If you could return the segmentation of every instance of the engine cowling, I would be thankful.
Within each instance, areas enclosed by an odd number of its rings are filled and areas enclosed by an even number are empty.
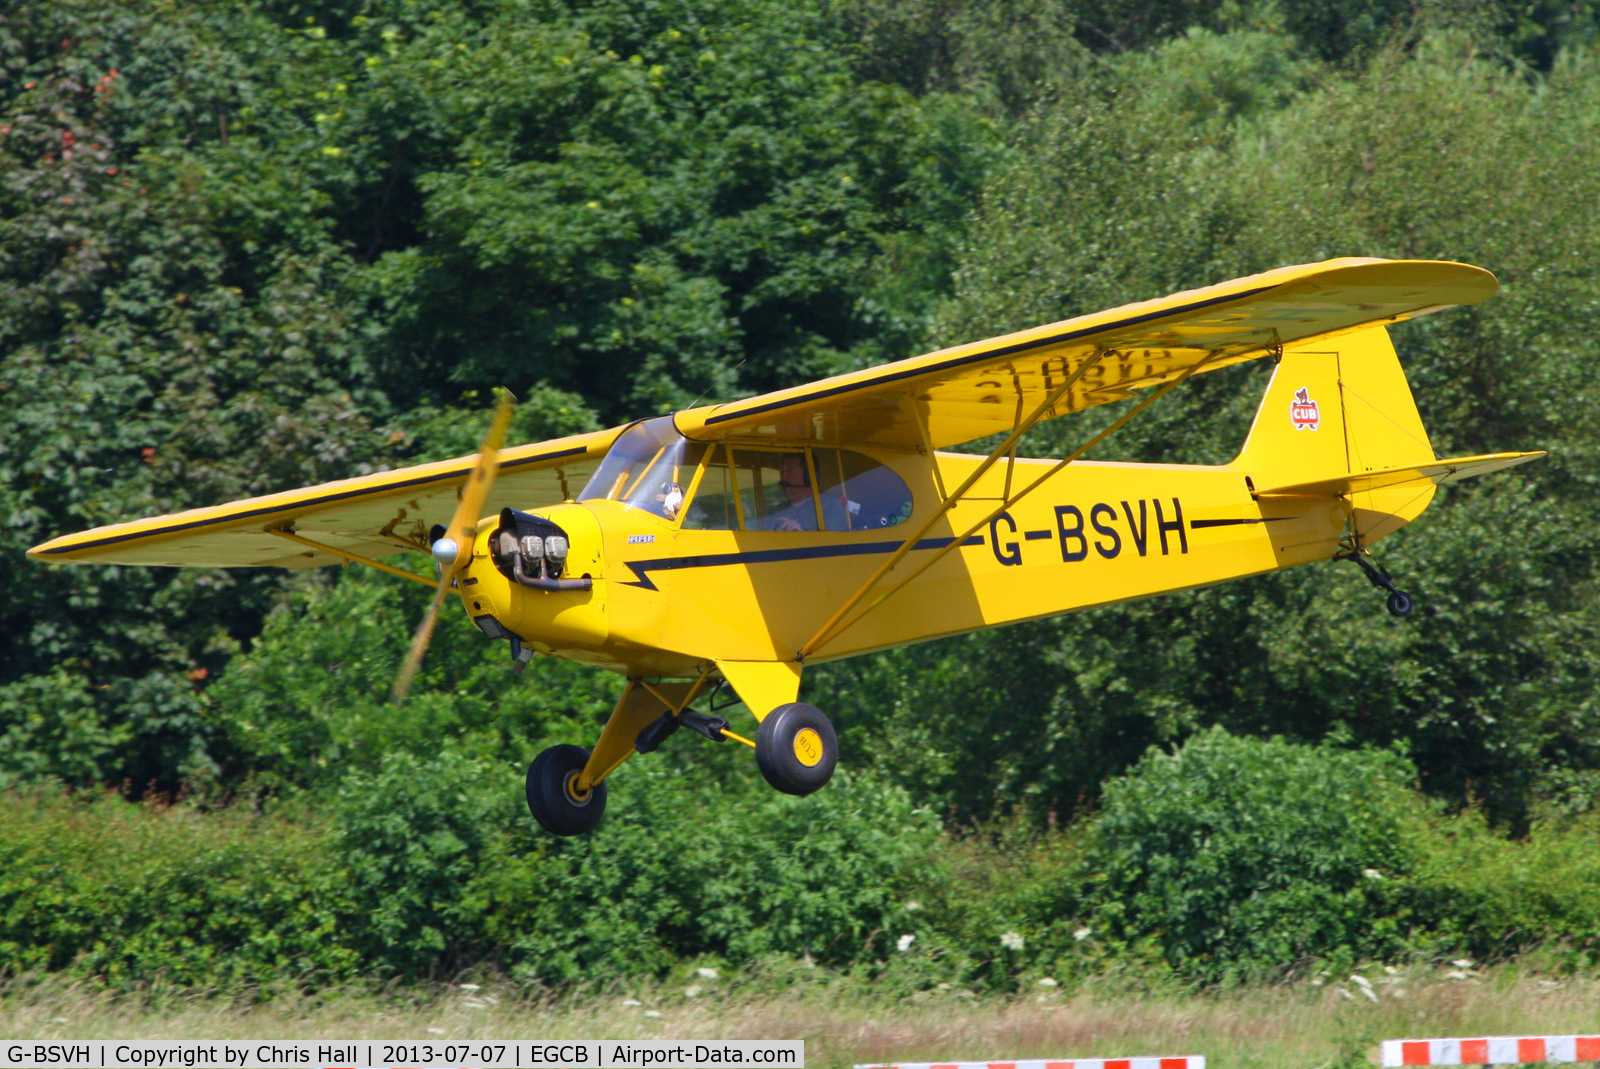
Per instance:
[[[580,655],[602,645],[608,636],[604,594],[602,542],[599,525],[587,508],[569,503],[533,512],[504,509],[497,524],[478,536],[461,591],[475,624],[492,638],[516,636],[526,645],[538,651]]]

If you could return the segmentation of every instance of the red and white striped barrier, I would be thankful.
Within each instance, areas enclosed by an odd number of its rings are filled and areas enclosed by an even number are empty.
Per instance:
[[[1582,1036],[1561,1036],[1454,1038],[1416,1040],[1386,1040],[1382,1042],[1382,1065],[1386,1068],[1412,1066],[1504,1065],[1524,1063],[1600,1062],[1600,1035]]]
[[[1202,1056],[1182,1056],[1178,1057],[1147,1057],[1043,1060],[1039,1059],[1007,1061],[977,1062],[906,1063],[857,1065],[852,1069],[1205,1069],[1206,1059]]]

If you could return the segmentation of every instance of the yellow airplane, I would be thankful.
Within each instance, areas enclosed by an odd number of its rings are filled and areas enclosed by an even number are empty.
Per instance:
[[[803,665],[1329,559],[1357,562],[1401,617],[1412,607],[1368,548],[1424,511],[1439,484],[1524,463],[1541,451],[1439,459],[1431,449],[1386,325],[1492,296],[1498,284],[1486,270],[1452,262],[1343,259],[1276,270],[761,395],[538,444],[502,448],[510,401],[503,394],[480,454],[62,536],[29,551],[35,560],[199,567],[314,567],[357,561],[436,589],[394,692],[404,695],[445,597],[453,592],[486,637],[507,640],[516,670],[538,653],[612,669],[628,681],[592,751],[565,744],[541,752],[527,773],[527,803],[538,822],[558,836],[590,831],[605,810],[607,777],[634,753],[651,753],[678,727],[752,746],[762,775],[778,790],[805,795],[827,782],[837,762],[837,736],[823,712],[797,700]],[[1231,464],[1205,466],[1088,462],[1083,455],[1188,377],[1264,356],[1278,363],[1243,449]],[[1058,460],[1018,457],[1018,440],[1042,421],[1120,400],[1130,402],[1112,423]],[[375,559],[404,549],[433,555],[436,581]],[[752,741],[714,714],[741,699],[759,722]],[[986,456],[940,451],[998,435]]]

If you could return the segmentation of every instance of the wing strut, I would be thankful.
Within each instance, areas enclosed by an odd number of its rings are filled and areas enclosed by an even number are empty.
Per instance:
[[[324,553],[341,558],[349,562],[363,564],[399,577],[420,583],[432,589],[436,586],[436,581],[419,574],[408,572],[369,557],[314,541],[303,537],[286,528],[276,527],[266,527],[266,532],[273,535],[307,546]]]
[[[964,496],[995,463],[1010,452],[1023,435],[1050,412],[1061,397],[1107,354],[1107,350],[1099,348],[1024,418],[1019,408],[1017,422],[1008,437],[988,455],[955,491],[945,496],[939,506],[876,570],[805,645],[796,657],[801,660],[849,624],[838,626],[841,619],[864,598],[881,579],[900,562],[931,528],[962,500]],[[930,449],[928,455],[937,472],[937,460]]]
[[[947,511],[959,502],[980,476],[1002,457],[1014,451],[1017,441],[1084,372],[1105,354],[1102,349],[1088,360],[997,447],[925,523],[870,577],[799,651],[797,659],[802,660],[847,629],[935,564],[998,516],[1127,423],[1171,389],[1202,369],[1220,353],[1214,352],[1185,369],[1181,374],[1153,390],[1132,409],[1058,462],[1014,495],[1007,488],[1000,504],[954,539],[920,563],[916,569],[877,596],[873,601],[847,620],[842,619],[871,592],[878,582]]]

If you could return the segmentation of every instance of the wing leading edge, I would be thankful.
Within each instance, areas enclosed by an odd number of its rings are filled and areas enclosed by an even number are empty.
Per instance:
[[[701,440],[746,437],[850,443],[863,442],[902,448],[944,448],[1013,429],[1018,416],[1040,405],[1067,380],[1077,376],[1043,418],[1050,418],[1117,400],[1195,370],[1209,371],[1276,352],[1283,346],[1485,300],[1497,290],[1496,279],[1481,268],[1445,261],[1399,261],[1349,258],[1285,268],[948,349],[744,400],[678,413],[677,426],[690,437]]]

